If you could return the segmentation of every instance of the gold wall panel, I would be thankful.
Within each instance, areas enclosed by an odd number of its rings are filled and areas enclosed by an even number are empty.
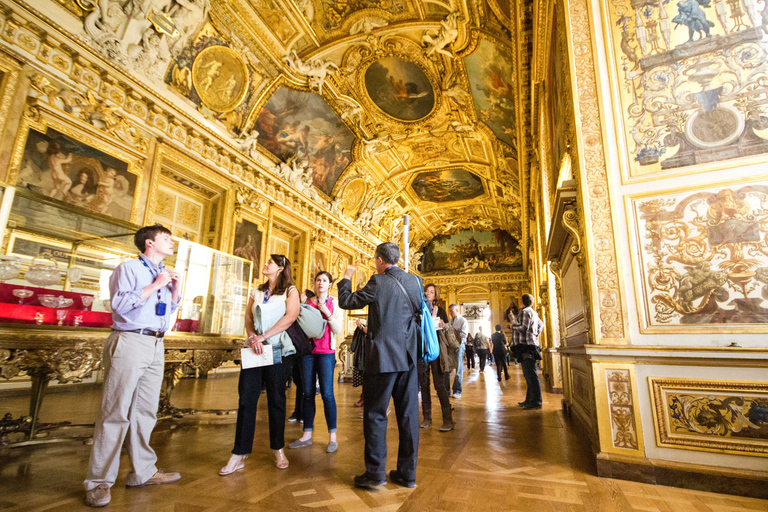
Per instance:
[[[757,177],[750,181],[728,182],[690,189],[662,191],[627,198],[628,214],[635,240],[634,267],[640,271],[635,277],[641,330],[645,332],[768,332],[768,309],[762,305],[768,298],[768,248],[765,243],[768,235],[768,212],[764,209],[768,198],[768,177]]]
[[[724,162],[745,157],[765,156],[768,151],[768,101],[765,96],[768,91],[768,53],[762,42],[765,10],[759,15],[755,2],[686,2],[650,3],[627,0],[606,0],[604,21],[612,70],[617,112],[616,118],[623,147],[622,155],[630,178],[654,174],[660,176],[722,169]],[[730,162],[725,165],[738,165],[742,162]]]
[[[649,385],[651,389],[657,445],[662,447],[712,451],[749,455],[768,456],[768,382],[708,381],[701,381],[686,379],[669,379],[649,377]]]

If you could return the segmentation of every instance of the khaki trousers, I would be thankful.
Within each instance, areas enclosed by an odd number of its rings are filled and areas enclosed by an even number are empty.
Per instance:
[[[120,454],[126,434],[128,438],[127,448],[133,470],[128,474],[126,484],[131,485],[140,485],[153,476],[157,472],[155,451],[149,445],[151,433],[156,423],[160,392],[164,371],[164,343],[150,336],[125,332],[113,331],[105,342],[102,361],[105,375],[101,408],[95,424],[94,441],[85,482],[85,489],[90,490],[103,483],[113,486],[118,474]]]

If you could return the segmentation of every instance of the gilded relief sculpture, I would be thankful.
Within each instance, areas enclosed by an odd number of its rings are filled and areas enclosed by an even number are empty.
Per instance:
[[[93,10],[85,18],[84,29],[94,46],[106,58],[122,66],[128,66],[150,77],[161,80],[171,59],[180,53],[189,38],[200,29],[207,18],[210,7],[209,0],[151,0],[144,3],[115,0],[85,1]]]
[[[763,207],[768,198],[768,186],[758,183],[741,187],[689,193],[636,201],[635,205],[641,228],[644,283],[650,326],[677,325],[763,325],[768,323],[768,309],[763,304],[768,298],[768,249],[765,242],[768,231],[768,215]]]

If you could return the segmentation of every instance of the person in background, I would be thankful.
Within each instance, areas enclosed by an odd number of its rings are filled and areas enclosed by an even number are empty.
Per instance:
[[[449,312],[451,316],[450,324],[458,332],[461,338],[461,344],[458,350],[458,365],[453,384],[453,398],[460,398],[462,393],[464,362],[464,357],[466,342],[468,334],[468,324],[465,318],[459,312],[459,308],[458,304],[451,304],[449,307]]]
[[[352,384],[353,388],[362,387],[363,381],[363,372],[359,369],[357,364],[353,364],[353,380]],[[365,333],[367,333],[367,326],[358,318],[356,321],[356,328],[361,330]],[[361,388],[360,396],[358,400],[354,405],[354,407],[363,407],[364,403],[364,398],[363,393]]]
[[[288,418],[288,422],[304,421],[303,411],[304,389],[302,374],[303,374],[301,359],[298,356],[289,358],[292,364],[289,372],[287,371],[289,378],[288,390],[290,387],[291,378],[296,385],[296,393],[295,397],[294,410]],[[313,291],[307,289],[301,294],[300,299],[302,304],[307,304],[309,299],[316,295]]]
[[[501,382],[502,369],[505,376],[505,380],[509,380],[509,376],[506,361],[506,347],[507,343],[506,336],[503,334],[501,325],[495,325],[495,333],[491,336],[493,351],[495,357],[498,381]]]
[[[447,384],[449,372],[444,372],[440,356],[428,364],[420,357],[418,361],[419,382],[421,391],[423,420],[419,428],[429,428],[432,423],[432,404],[429,379],[431,371],[436,392],[440,401],[443,421],[440,432],[447,432],[454,428]],[[436,329],[442,329],[448,321],[448,316],[443,308],[437,305],[439,298],[439,290],[435,284],[426,284],[424,292],[425,299],[432,314]]]
[[[534,300],[533,296],[529,294],[524,294],[521,299],[522,309],[519,313],[517,321],[512,327],[515,334],[515,348],[522,365],[523,373],[527,386],[526,399],[518,404],[525,409],[540,409],[542,405],[542,399],[541,388],[536,368],[536,360],[541,360],[538,337],[544,327],[543,323],[533,308]]]
[[[241,370],[238,387],[239,400],[234,447],[229,462],[220,470],[219,475],[225,476],[243,468],[245,459],[252,452],[258,401],[264,383],[267,392],[270,446],[275,455],[277,468],[286,469],[289,463],[284,453],[284,438],[286,406],[284,364],[279,363],[270,365]],[[247,342],[256,354],[263,354],[265,342],[272,344],[274,350],[282,343],[282,355],[290,355],[296,352],[288,334],[284,332],[298,317],[300,306],[300,295],[293,283],[290,261],[283,255],[272,254],[262,269],[262,273],[268,280],[253,290],[247,303],[245,328],[247,335]],[[261,333],[255,332],[254,313],[255,305],[285,302],[285,314],[272,327]]]
[[[486,362],[488,361],[490,353],[487,337],[482,333],[482,327],[478,327],[478,332],[474,338],[474,342],[476,349],[478,353],[479,361],[479,370],[482,374],[485,370]]]
[[[419,432],[417,364],[421,309],[422,284],[421,279],[400,269],[396,265],[400,258],[399,246],[389,241],[376,246],[375,254],[376,272],[362,289],[353,293],[351,289],[351,280],[358,268],[350,264],[338,286],[340,307],[351,311],[368,306],[368,333],[364,346],[364,403],[365,473],[354,477],[355,486],[365,488],[387,484],[385,471],[387,448],[387,407],[391,398],[394,402],[399,434],[399,445],[396,470],[390,471],[389,476],[392,482],[405,487],[415,487]]]
[[[126,486],[130,488],[175,482],[181,478],[179,473],[164,473],[156,467],[157,456],[149,444],[151,433],[155,425],[164,370],[164,335],[169,326],[173,314],[179,306],[181,277],[177,272],[166,270],[161,260],[174,254],[174,243],[167,228],[157,224],[140,228],[134,236],[134,242],[141,255],[136,259],[127,260],[115,269],[109,280],[112,315],[112,331],[104,345],[102,363],[105,372],[102,403],[95,423],[92,449],[85,482],[86,504],[92,507],[106,506],[111,500],[110,489],[114,484],[118,475],[121,449],[126,438],[132,470],[127,476]]]
[[[315,278],[315,296],[307,300],[309,305],[319,310],[323,317],[327,322],[324,334],[319,338],[314,338],[314,347],[311,354],[303,357],[300,364],[303,370],[304,394],[304,402],[303,406],[304,418],[303,436],[289,445],[291,449],[299,448],[311,445],[314,426],[315,410],[315,381],[319,380],[321,397],[323,401],[325,416],[329,434],[329,442],[326,452],[331,453],[338,449],[336,430],[337,411],[333,388],[334,374],[336,362],[335,352],[336,346],[336,336],[342,332],[343,311],[328,293],[333,282],[331,274],[325,271],[319,271]]]
[[[476,366],[475,361],[475,355],[474,340],[470,334],[468,334],[467,339],[465,352],[467,361],[467,369],[475,369]]]

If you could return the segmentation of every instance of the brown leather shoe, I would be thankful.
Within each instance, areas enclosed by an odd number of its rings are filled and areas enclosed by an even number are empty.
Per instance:
[[[126,487],[130,488],[134,488],[149,485],[156,485],[172,483],[177,481],[181,479],[180,473],[176,472],[169,472],[167,473],[160,469],[149,479],[143,483],[135,485],[130,485],[126,484]]]
[[[91,507],[102,507],[108,505],[111,500],[110,488],[108,484],[103,483],[86,492],[86,496],[85,503]]]

